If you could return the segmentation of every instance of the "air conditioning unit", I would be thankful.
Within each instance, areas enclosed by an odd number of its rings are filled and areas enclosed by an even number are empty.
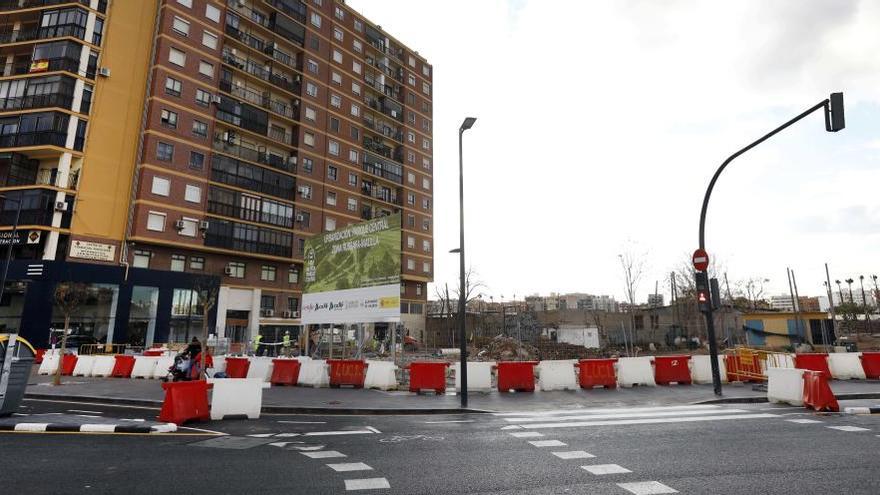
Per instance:
[[[68,203],[61,201],[57,202],[55,202],[55,206],[54,207],[55,211],[62,212],[66,212],[68,209]]]
[[[291,318],[292,316],[292,312],[287,310],[286,310],[282,312],[282,317],[285,318]]]
[[[221,103],[221,95],[217,94],[213,95],[212,96],[212,103],[219,104]]]
[[[266,317],[274,317],[274,310],[272,309],[261,309],[261,316]]]
[[[100,67],[97,72],[98,75],[104,77],[110,77],[111,73],[110,69],[106,67]]]
[[[235,133],[230,131],[224,131],[222,135],[222,140],[227,143],[232,144],[235,138]]]
[[[175,228],[179,230],[181,230],[185,228],[185,221],[183,220],[179,220],[175,221]]]
[[[300,312],[298,311],[295,311],[291,312],[291,317],[294,318],[299,318],[300,316]]]
[[[290,156],[288,159],[288,165],[292,166],[296,166],[297,164],[297,156],[293,155],[295,156]]]
[[[227,265],[227,266],[224,267],[224,274],[227,275],[227,276],[232,275],[233,271],[232,267]]]
[[[205,231],[207,231],[209,227],[209,221],[205,220],[202,220],[199,226],[200,230]]]
[[[303,222],[305,219],[304,215],[300,213],[298,213],[297,215],[296,213],[295,220],[298,222]]]

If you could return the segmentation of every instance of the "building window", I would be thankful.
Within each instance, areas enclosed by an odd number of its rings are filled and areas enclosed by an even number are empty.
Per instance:
[[[185,191],[185,201],[195,203],[200,203],[201,199],[201,189],[199,186],[187,184]]]
[[[330,140],[328,144],[328,149],[330,154],[334,156],[338,156],[339,154],[339,143],[333,140]]]
[[[423,83],[422,88],[423,93],[427,95],[430,95],[430,85],[427,83]]]
[[[312,187],[309,185],[300,185],[299,188],[300,195],[305,199],[311,199],[312,195]]]
[[[357,200],[354,198],[349,198],[347,202],[347,207],[348,211],[352,211],[353,212],[357,210]]]
[[[423,270],[421,270],[425,273],[430,273],[431,269],[431,266],[429,262],[423,262]]]
[[[341,107],[341,97],[338,95],[333,94],[335,95],[331,95],[331,99],[330,102],[332,106],[337,108]]]
[[[305,112],[305,118],[308,120],[312,121],[316,121],[316,110],[310,107],[306,107]]]
[[[319,51],[320,49],[320,42],[318,38],[312,35],[309,39],[309,44],[313,51]]]
[[[178,3],[188,8],[192,8],[192,0],[177,0],[177,4]]]
[[[423,168],[427,169],[425,170],[430,170],[431,166],[431,164],[430,159],[426,158],[423,158],[422,163],[423,161]]]
[[[423,189],[428,190],[430,190],[430,180],[427,178],[423,178],[423,182],[422,185]]]
[[[211,49],[216,49],[218,42],[218,36],[210,32],[206,31],[203,32],[202,43],[203,45]]]
[[[169,110],[163,109],[161,112],[161,124],[166,127],[173,129],[176,129],[177,125],[178,117],[177,113]]]
[[[299,275],[299,270],[295,267],[291,267],[290,269],[289,267],[288,278],[288,282],[291,284],[296,284],[298,283]]]
[[[350,150],[349,156],[349,160],[352,162],[357,163],[358,161],[358,152],[355,150]]]
[[[408,64],[412,67],[416,67],[416,58],[411,55],[409,55],[408,58]]]
[[[311,59],[308,59],[307,62],[306,66],[308,71],[318,75],[319,72],[319,67],[318,63]]]
[[[353,48],[356,52],[361,53],[362,51],[362,44],[359,40],[355,39],[354,41],[353,39]]]
[[[408,84],[412,86],[415,86],[416,82],[415,77],[413,74],[409,73],[408,76]]]
[[[171,257],[171,262],[170,269],[171,271],[182,272],[185,270],[186,256],[182,255],[174,254]]]
[[[303,227],[309,228],[310,224],[310,213],[301,209],[297,214],[296,221]]]
[[[416,177],[414,176],[416,175],[411,172],[409,172],[408,171],[407,176],[408,183],[413,184],[415,184]]]
[[[407,193],[407,203],[410,205],[414,205],[415,203],[415,195],[412,193]]]
[[[418,296],[422,295],[422,284],[418,283],[416,285],[416,295]]]
[[[197,89],[195,99],[196,103],[202,106],[209,106],[211,99],[211,93],[201,89]]]
[[[196,120],[193,121],[192,131],[193,135],[204,138],[207,137],[208,129],[207,123]]]
[[[226,267],[226,271],[229,277],[234,278],[245,278],[245,264],[240,262],[229,262]]]
[[[362,32],[363,30],[363,23],[359,20],[355,19],[354,22],[354,29],[359,32]]]
[[[414,125],[415,125],[416,119],[415,114],[412,112],[408,112],[407,117],[408,123]]]
[[[210,20],[216,23],[219,23],[220,17],[220,11],[215,5],[207,4],[206,6],[205,17]]]
[[[352,104],[351,107],[351,115],[357,117],[360,115],[360,108],[358,105],[354,104]]]
[[[333,181],[337,181],[338,174],[338,170],[337,167],[333,166],[328,166],[327,173],[328,179]]]
[[[405,295],[406,289],[406,284],[405,282],[401,282],[400,289],[400,293],[401,295]]]
[[[331,79],[334,84],[341,85],[342,81],[342,78],[340,74],[336,72],[332,72],[331,77]]]
[[[414,215],[408,214],[407,217],[407,224],[409,228],[414,228],[415,226],[415,219]]]
[[[415,238],[412,236],[407,236],[407,248],[410,249],[414,249],[415,247]]]
[[[214,77],[214,65],[205,61],[200,61],[199,70],[200,74],[207,77],[212,78]]]
[[[336,192],[332,191],[328,191],[327,194],[326,199],[326,203],[331,206],[335,206],[337,203],[337,196]]]
[[[331,117],[330,120],[330,128],[332,132],[337,133],[339,132],[340,127],[340,123],[339,119]]]
[[[165,230],[165,226],[166,214],[164,213],[150,211],[148,214],[147,229],[153,231],[161,232]]]
[[[268,316],[274,314],[275,302],[275,295],[261,295],[260,308],[262,312]]]
[[[352,90],[353,94],[360,96],[361,94],[361,85],[355,82],[352,82]]]
[[[197,233],[198,225],[198,220],[184,217],[179,221],[181,222],[178,227],[178,231],[179,235],[189,237],[196,237]]]
[[[349,173],[348,184],[352,186],[357,186],[358,178],[356,174],[354,173]]]
[[[410,270],[415,270],[415,260],[411,258],[408,258],[407,261],[407,269]]]
[[[173,64],[183,67],[186,61],[186,54],[182,51],[174,48],[170,48],[169,52],[168,61]]]
[[[423,240],[423,251],[427,253],[430,253],[431,249],[431,242],[428,240]]]
[[[317,97],[318,95],[318,90],[317,86],[310,82],[307,82],[306,87],[306,91],[307,95],[313,97]]]
[[[329,217],[325,219],[325,230],[328,231],[335,231],[336,227],[336,220],[333,218],[329,218]]]
[[[313,170],[313,160],[309,158],[304,158],[302,159],[303,171],[308,174],[311,174]]]
[[[315,146],[315,136],[313,133],[309,132],[305,132],[304,135],[304,140],[303,138],[304,144],[305,144],[311,147]]]
[[[166,94],[177,97],[181,96],[182,85],[181,81],[168,77],[166,78],[165,90]]]
[[[430,141],[426,139],[423,139],[423,141],[422,145],[423,149],[428,150],[430,149]]]
[[[409,163],[414,163],[415,161],[415,155],[412,151],[408,151],[407,154],[407,159]]]
[[[312,12],[311,15],[311,23],[316,27],[320,28],[321,26],[321,20],[322,22],[321,16],[314,12]]]
[[[410,143],[415,143],[415,136],[413,132],[408,132],[407,135],[407,141]]]
[[[424,200],[423,198],[422,206],[424,210],[430,210],[430,200],[426,198]]]
[[[423,230],[428,231],[430,230],[430,221],[426,219],[424,220],[423,221]]]
[[[352,68],[353,72],[360,75],[362,72],[362,67],[360,63],[356,61],[353,61]]]
[[[337,19],[344,20],[344,12],[340,7],[336,6],[335,9],[334,14]]]
[[[269,265],[262,265],[261,270],[261,280],[266,281],[276,281],[276,267]]]
[[[136,268],[149,268],[150,259],[152,255],[150,251],[140,250],[135,250],[134,253],[132,266]]]
[[[333,61],[339,64],[342,64],[343,60],[342,53],[336,50],[333,50],[332,55],[332,57]]]
[[[422,70],[424,76],[426,77],[430,77],[430,69],[427,65],[423,65]]]
[[[173,157],[174,146],[171,144],[160,142],[157,145],[157,152],[156,156],[158,160],[163,161],[172,161]]]
[[[162,196],[168,196],[170,192],[170,181],[167,179],[155,176],[154,176],[152,180],[152,184],[151,193]]]
[[[183,36],[188,36],[190,27],[190,23],[181,17],[175,16],[173,20],[173,24],[172,27],[175,32]]]
[[[191,151],[190,156],[189,167],[194,170],[203,170],[204,167],[205,155],[199,152]]]
[[[191,256],[190,259],[190,269],[199,271],[204,270],[205,262],[205,258],[200,256]]]
[[[350,131],[351,139],[355,141],[359,141],[359,131],[358,127],[350,126]]]
[[[343,31],[339,28],[338,27],[334,27],[334,38],[338,41],[343,41],[344,37]]]

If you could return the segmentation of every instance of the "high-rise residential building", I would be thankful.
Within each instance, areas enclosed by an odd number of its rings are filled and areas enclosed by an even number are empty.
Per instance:
[[[63,316],[52,300],[58,282],[86,283],[88,294],[72,314],[74,333],[113,343],[181,342],[201,333],[206,306],[199,294],[216,294],[207,304],[208,324],[219,336],[242,342],[261,331],[266,342],[278,341],[282,332],[300,333],[301,270],[304,241],[311,236],[379,216],[400,214],[403,221],[401,307],[404,326],[417,339],[424,330],[426,287],[433,277],[432,67],[423,57],[338,0],[0,0],[0,49],[4,62],[0,86],[0,181],[0,246],[11,246],[13,259],[0,309],[0,321],[42,346],[49,338],[49,328],[60,327]]]

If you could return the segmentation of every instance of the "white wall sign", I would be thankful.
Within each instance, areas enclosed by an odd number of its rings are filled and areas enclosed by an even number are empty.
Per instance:
[[[84,259],[99,261],[107,261],[112,262],[115,258],[115,246],[110,244],[106,244],[88,241],[74,240],[71,245],[70,250],[70,257]]]

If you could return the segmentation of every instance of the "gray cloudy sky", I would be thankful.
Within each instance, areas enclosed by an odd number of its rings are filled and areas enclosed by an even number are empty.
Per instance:
[[[845,91],[848,129],[836,134],[825,133],[821,111],[734,162],[718,183],[709,209],[707,250],[725,263],[731,281],[756,276],[770,278],[770,293],[787,292],[786,265],[796,269],[801,294],[821,294],[825,261],[831,263],[832,279],[880,272],[880,124],[880,34],[880,1],[729,1],[349,0],[348,4],[424,55],[434,66],[435,282],[457,284],[457,257],[446,253],[458,244],[457,128],[465,115],[480,119],[465,137],[466,246],[469,261],[494,296],[578,291],[624,295],[617,255],[628,244],[646,252],[648,271],[640,291],[642,300],[658,280],[663,288],[669,272],[696,248],[699,207],[711,173],[728,155],[834,92]]]

